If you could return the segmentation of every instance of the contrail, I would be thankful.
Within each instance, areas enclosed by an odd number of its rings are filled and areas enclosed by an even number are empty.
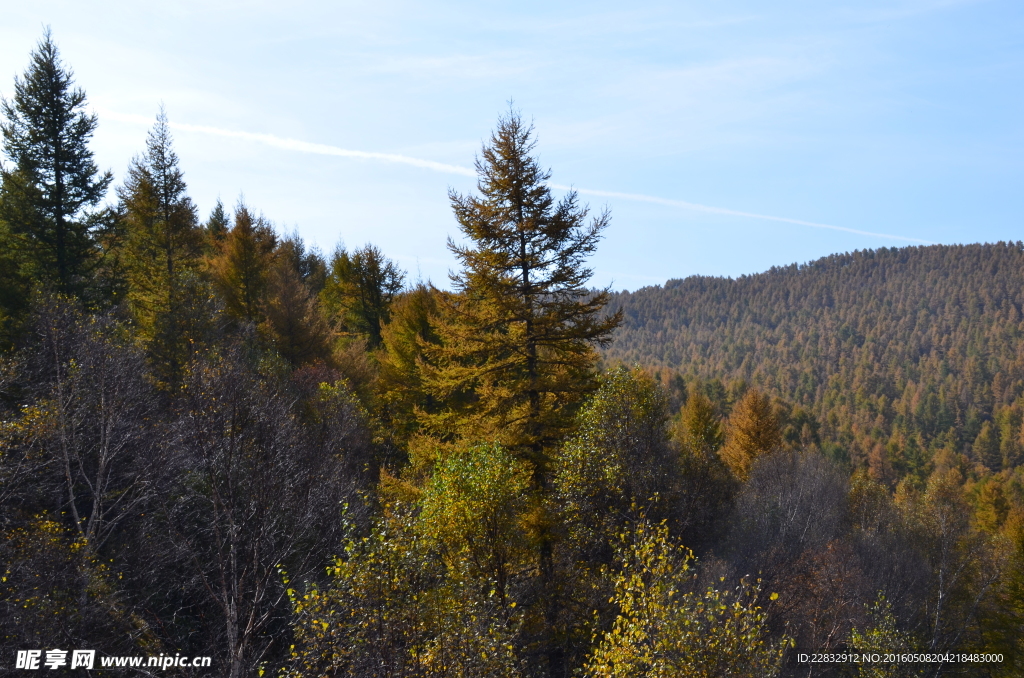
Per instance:
[[[273,135],[221,129],[213,127],[171,122],[167,122],[170,128],[178,130],[253,141],[280,149],[314,154],[377,160],[410,165],[445,173],[476,177],[474,169],[396,154],[352,150],[328,145],[278,137]],[[152,120],[144,116],[125,114],[108,111],[103,111],[104,116],[124,122],[152,125]]]
[[[184,123],[168,122],[169,127],[178,130],[246,140],[285,150],[322,155],[376,160],[413,166],[444,173],[475,177],[475,169],[397,154],[361,151],[279,137],[274,135],[224,129]],[[550,183],[550,187],[559,190],[575,190],[581,194],[658,204],[696,211],[787,223],[887,239],[932,244],[927,240],[897,235],[872,232],[839,226],[747,212],[640,194],[626,193],[580,188]],[[147,125],[152,125],[152,119],[139,115],[125,114],[107,110],[101,110],[102,115],[118,121]]]
[[[704,212],[796,224],[817,228],[846,232],[860,235],[927,244],[932,244],[932,241],[897,235],[872,232],[839,226],[806,221],[789,218],[766,215],[710,206],[694,203],[639,194],[623,193],[580,188],[574,188],[577,192],[582,194],[616,198],[628,200],[653,203]],[[554,184],[548,184],[553,188],[571,191],[573,187]]]

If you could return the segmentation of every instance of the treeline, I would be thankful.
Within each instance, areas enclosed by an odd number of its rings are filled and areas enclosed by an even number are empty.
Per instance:
[[[3,109],[4,168],[0,197],[0,304],[4,346],[0,361],[0,665],[9,668],[18,649],[97,649],[101,655],[209,655],[222,676],[528,676],[1017,675],[1024,660],[1024,510],[1012,464],[988,469],[958,447],[910,471],[862,463],[834,425],[800,397],[784,398],[755,372],[743,383],[722,374],[599,368],[601,345],[613,351],[630,313],[608,313],[616,296],[589,288],[588,262],[610,215],[590,215],[573,192],[556,202],[535,156],[532,129],[511,111],[480,151],[478,193],[449,195],[465,244],[449,244],[459,264],[449,291],[405,284],[404,273],[373,246],[323,256],[243,204],[198,218],[162,112],[110,205],[100,205],[113,179],[96,168],[87,144],[96,123],[47,34]],[[902,652],[993,652],[1000,661],[982,664],[799,665],[798,651]]]

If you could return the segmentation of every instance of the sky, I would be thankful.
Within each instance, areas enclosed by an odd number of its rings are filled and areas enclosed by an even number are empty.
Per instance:
[[[445,246],[448,238],[460,239],[447,192],[473,192],[473,159],[509,104],[534,123],[539,160],[551,170],[555,195],[573,186],[594,212],[610,209],[612,221],[592,262],[594,285],[630,290],[692,275],[738,276],[860,248],[1024,240],[1024,3],[999,0],[628,2],[266,2],[12,2],[0,9],[0,94],[9,97],[46,25],[100,120],[92,145],[98,164],[121,180],[163,104],[190,193],[204,220],[219,198],[230,208],[242,200],[285,232],[295,232],[324,251],[373,242],[416,279],[444,285],[455,262]]]

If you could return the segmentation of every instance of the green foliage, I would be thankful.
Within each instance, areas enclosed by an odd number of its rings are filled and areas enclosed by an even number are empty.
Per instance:
[[[209,243],[215,247],[220,245],[226,237],[230,227],[230,223],[222,202],[219,197],[214,208],[211,212],[210,216],[204,226]]]
[[[342,247],[338,247],[332,257],[324,286],[320,296],[329,317],[337,320],[342,331],[366,338],[369,347],[376,350],[382,343],[382,327],[390,321],[390,305],[403,287],[404,273],[375,246],[367,245],[350,254]]]
[[[1000,438],[998,430],[991,421],[985,421],[973,443],[971,449],[973,457],[992,470],[998,471],[1002,465],[1002,460],[1000,450]]]
[[[518,622],[513,604],[502,604],[465,570],[466,562],[455,558],[441,559],[435,538],[422,533],[410,505],[394,504],[376,523],[368,536],[347,538],[342,554],[328,570],[329,584],[300,591],[288,589],[295,612],[295,642],[288,676],[330,675],[360,677],[408,676],[412,677],[511,678],[521,675],[513,643]]]
[[[741,676],[752,678],[762,678],[778,675],[789,639],[771,640],[768,635],[766,612],[756,605],[761,588],[743,578],[733,590],[726,589],[724,578],[714,587],[696,591],[692,553],[672,543],[665,526],[639,521],[633,530],[622,534],[616,551],[622,570],[613,576],[615,592],[613,598],[620,611],[611,629],[599,637],[599,643],[589,658],[583,673],[592,677],[652,678]]]
[[[32,265],[33,276],[65,294],[83,294],[87,283],[86,277],[94,264],[95,242],[84,210],[95,206],[103,197],[112,179],[110,173],[100,174],[87,145],[97,124],[96,116],[85,113],[86,97],[83,91],[74,87],[73,74],[61,62],[48,28],[31,56],[31,64],[21,79],[15,78],[13,99],[2,101],[1,109],[5,120],[0,126],[5,154],[14,167],[2,170],[2,194],[0,219],[6,222],[18,245]]]
[[[644,507],[653,515],[663,515],[666,509],[665,502],[658,503],[658,498],[670,499],[678,473],[676,456],[668,445],[666,402],[656,384],[643,371],[620,368],[605,375],[598,390],[579,415],[577,433],[561,448],[555,461],[554,487],[562,518],[570,527],[570,538],[581,557],[588,561],[605,549],[628,521],[635,520],[637,506]]]
[[[493,582],[500,604],[506,604],[511,577],[529,561],[530,553],[527,535],[527,514],[529,507],[530,470],[499,445],[471,447],[444,455],[435,468],[434,474],[423,495],[421,520],[424,533],[436,540],[446,559],[465,560],[469,562],[476,577]]]
[[[464,240],[448,244],[460,265],[450,293],[426,284],[403,290],[404,273],[373,245],[324,257],[239,204],[231,224],[220,202],[200,226],[161,111],[142,155],[131,163],[117,210],[93,211],[110,181],[95,168],[87,143],[96,125],[47,33],[3,109],[4,172],[0,201],[0,345],[0,380],[0,633],[4,646],[68,646],[213,655],[227,678],[281,672],[289,676],[745,676],[798,675],[781,661],[792,637],[809,649],[996,651],[1007,657],[992,675],[1020,674],[1024,588],[1024,320],[1024,243],[859,252],[735,280],[696,278],[630,294],[589,289],[589,260],[609,220],[606,212],[592,219],[573,191],[557,202],[534,152],[533,130],[515,112],[502,119],[481,152],[477,195],[449,194]],[[606,358],[653,367],[598,371],[596,347],[608,344]],[[862,675],[893,675],[897,667],[873,665]],[[610,300],[629,313],[607,313]]]

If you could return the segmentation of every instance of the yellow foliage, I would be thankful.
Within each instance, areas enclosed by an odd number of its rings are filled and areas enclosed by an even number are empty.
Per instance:
[[[775,643],[767,637],[766,613],[755,604],[761,589],[744,579],[733,589],[710,587],[702,592],[692,589],[694,578],[692,552],[670,542],[666,526],[641,521],[633,531],[622,535],[618,554],[622,569],[614,578],[615,593],[612,599],[619,607],[619,614],[611,629],[600,638],[584,669],[584,676],[599,678],[707,678],[723,676],[766,678],[778,674],[785,650],[791,642],[785,637]]]

